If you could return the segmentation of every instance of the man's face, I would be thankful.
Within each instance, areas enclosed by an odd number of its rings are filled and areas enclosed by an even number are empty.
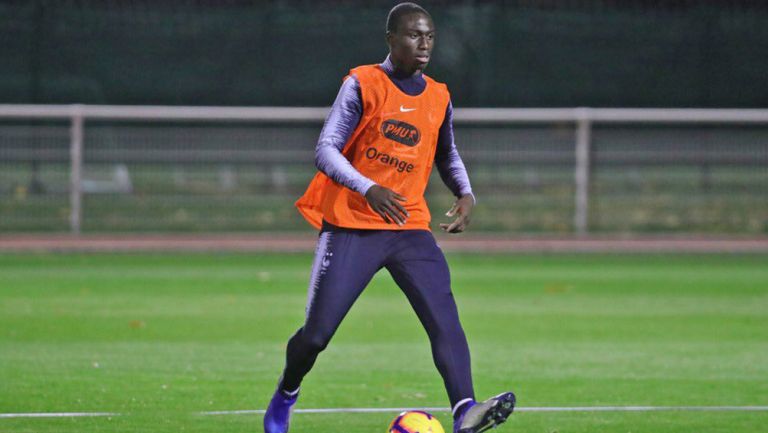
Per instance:
[[[392,59],[397,66],[407,72],[412,73],[425,68],[429,62],[435,39],[435,32],[434,25],[430,17],[421,13],[413,13],[401,17],[394,33],[387,33],[387,39]]]

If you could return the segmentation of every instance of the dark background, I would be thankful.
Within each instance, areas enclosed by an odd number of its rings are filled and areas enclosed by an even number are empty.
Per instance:
[[[330,106],[343,76],[355,65],[378,62],[385,58],[384,27],[387,12],[395,2],[305,1],[0,1],[0,103],[45,103]],[[768,100],[768,1],[592,1],[449,1],[421,3],[432,13],[438,30],[438,44],[428,74],[449,84],[456,106],[550,107],[555,106],[631,107],[765,107]]]

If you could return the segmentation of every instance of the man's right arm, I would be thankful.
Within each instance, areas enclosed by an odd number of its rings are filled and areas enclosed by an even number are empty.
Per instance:
[[[344,147],[359,124],[362,117],[363,107],[359,83],[355,76],[351,75],[343,83],[322,130],[316,147],[315,158],[316,167],[334,181],[363,195],[371,208],[387,223],[404,224],[410,215],[400,202],[405,202],[406,198],[389,189],[379,185],[356,170],[342,153]]]
[[[326,119],[315,150],[315,164],[318,169],[334,181],[365,196],[370,187],[376,184],[356,170],[342,153],[344,147],[359,124],[362,117],[362,100],[359,83],[355,76],[351,75],[343,82],[335,101]]]

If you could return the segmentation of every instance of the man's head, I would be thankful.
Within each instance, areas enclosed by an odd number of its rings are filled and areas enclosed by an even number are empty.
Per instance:
[[[420,6],[414,3],[402,3],[395,6],[390,12],[387,18],[386,31],[386,39],[390,49],[390,56],[394,64],[403,71],[410,74],[423,70],[428,64],[434,44],[435,30],[432,19],[428,12]]]

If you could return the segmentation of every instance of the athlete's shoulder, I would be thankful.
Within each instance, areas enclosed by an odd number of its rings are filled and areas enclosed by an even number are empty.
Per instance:
[[[350,75],[356,78],[359,85],[360,91],[364,104],[364,112],[371,112],[383,103],[389,90],[387,84],[389,80],[387,75],[378,64],[373,64],[369,65],[363,65],[350,69]]]
[[[384,71],[380,68],[379,64],[370,64],[368,65],[361,65],[353,68],[349,70],[349,75],[354,75],[360,79],[361,77],[364,79],[382,74]]]
[[[446,93],[449,93],[447,85],[444,83],[436,80],[426,74],[422,74],[423,77],[428,84]]]
[[[430,89],[431,94],[437,96],[437,100],[441,102],[438,103],[447,107],[450,102],[451,96],[447,86],[445,83],[439,82],[430,77],[423,73],[422,75],[427,83],[427,88]]]

